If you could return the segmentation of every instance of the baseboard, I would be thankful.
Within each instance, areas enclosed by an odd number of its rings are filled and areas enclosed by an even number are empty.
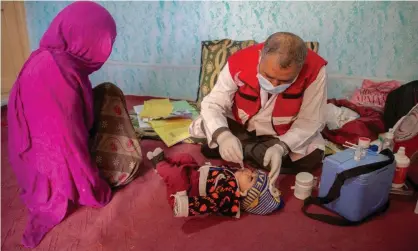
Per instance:
[[[1,105],[2,107],[7,105],[8,101],[8,97],[9,98],[7,95],[6,97],[2,97],[1,100]]]

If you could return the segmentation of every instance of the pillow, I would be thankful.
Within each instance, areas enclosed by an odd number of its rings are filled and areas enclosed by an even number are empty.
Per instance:
[[[222,69],[225,65],[229,56],[230,56],[237,51],[256,44],[257,42],[253,40],[237,41],[232,40],[228,39],[221,39],[223,40],[202,41],[201,57],[200,82],[198,92],[198,98],[196,102],[197,109],[200,109],[200,104],[204,97],[210,93],[216,82],[219,74]],[[305,42],[307,47],[313,51],[317,53],[318,52],[319,44],[318,42]]]
[[[124,186],[131,182],[139,173],[143,158],[140,145],[140,141],[137,137],[128,112],[125,97],[122,91],[116,85],[109,83],[103,83],[93,88],[94,104],[94,114],[95,122],[90,132],[91,134],[90,150],[93,157],[100,172],[110,185],[112,187]]]
[[[228,57],[237,51],[250,46],[256,44],[256,41],[252,40],[240,41],[235,41],[228,39],[221,39],[223,40],[202,41],[201,57],[200,82],[198,92],[197,106],[200,110],[200,104],[204,97],[209,94],[216,82],[220,72],[227,62]]]
[[[308,48],[309,49],[315,52],[316,53],[318,53],[319,47],[319,42],[317,42],[305,41],[305,43]]]
[[[370,107],[378,111],[383,112],[387,96],[392,90],[397,89],[401,84],[397,81],[375,82],[366,79],[364,80],[361,88],[355,90],[350,100],[353,103],[357,105]]]

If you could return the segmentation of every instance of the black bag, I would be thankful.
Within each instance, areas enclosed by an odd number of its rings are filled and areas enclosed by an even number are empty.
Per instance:
[[[384,122],[386,130],[387,131],[395,125],[401,117],[405,116],[418,102],[418,80],[416,80],[405,84],[389,93],[386,100],[383,117]]]

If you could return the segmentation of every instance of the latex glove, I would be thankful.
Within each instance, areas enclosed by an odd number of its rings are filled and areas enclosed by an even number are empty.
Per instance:
[[[235,136],[229,131],[225,131],[221,133],[220,133],[218,137],[217,138],[217,142],[219,146],[219,152],[223,160],[240,164],[242,168],[243,166],[243,154],[242,145],[239,139]]]
[[[264,156],[263,164],[266,168],[270,163],[270,171],[268,176],[269,180],[269,189],[271,194],[276,197],[280,195],[280,194],[278,190],[275,186],[276,181],[279,175],[282,163],[282,159],[284,152],[284,148],[280,145],[276,144],[267,149],[267,150]]]

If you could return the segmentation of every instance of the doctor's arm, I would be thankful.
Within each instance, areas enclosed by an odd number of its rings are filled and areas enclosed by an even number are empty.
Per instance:
[[[234,96],[238,88],[234,82],[230,73],[228,62],[221,71],[214,87],[211,91],[203,100],[201,104],[201,116],[203,120],[204,130],[210,147],[216,147],[216,137],[222,132],[228,129],[227,115],[231,110],[233,103]]]
[[[301,107],[296,119],[289,130],[278,138],[287,145],[292,152],[306,155],[305,147],[309,144],[311,139],[325,127],[325,109],[327,101],[327,78],[326,69],[324,65],[319,72],[317,77],[314,81],[305,91]]]

